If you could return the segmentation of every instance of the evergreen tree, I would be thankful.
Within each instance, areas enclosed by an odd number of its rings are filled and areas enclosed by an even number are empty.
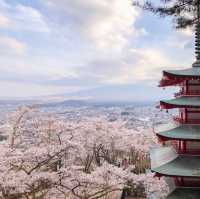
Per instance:
[[[157,0],[144,0],[144,3],[142,4],[137,0],[132,0],[134,1],[133,5],[141,7],[145,10],[147,10],[159,15],[159,16],[164,17],[169,16],[173,17],[175,24],[176,28],[181,29],[179,28],[184,29],[188,27],[192,27],[195,26],[195,48],[196,60],[193,64],[192,66],[195,67],[200,67],[200,0],[159,0],[160,3],[157,5],[151,1],[159,1]]]
[[[134,1],[134,5],[136,5],[143,8],[145,10],[147,10],[159,15],[162,17],[171,16],[173,17],[176,27],[177,28],[186,28],[190,26],[194,26],[194,25],[199,23],[200,15],[200,0],[160,0],[160,1],[159,5],[157,5],[150,0],[148,0],[143,3],[144,4],[139,3],[139,1]]]

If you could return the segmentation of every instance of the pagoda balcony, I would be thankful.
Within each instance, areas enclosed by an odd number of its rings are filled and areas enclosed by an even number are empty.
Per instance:
[[[173,147],[177,153],[177,154],[182,155],[199,155],[200,153],[200,148],[188,148],[186,145],[186,141],[182,142],[172,141],[171,143]]]
[[[185,154],[190,155],[199,155],[200,153],[200,149],[189,149],[183,150],[185,149],[179,149],[178,147],[176,148],[175,149],[177,153],[178,154],[183,155],[187,155]]]
[[[184,91],[180,91],[180,92],[175,93],[174,97],[175,95],[175,97],[188,96],[200,96],[200,91],[186,91],[188,92]]]
[[[174,121],[179,123],[182,124],[200,124],[200,119],[190,119],[184,120],[186,119],[181,118],[178,116],[174,116],[173,119]]]

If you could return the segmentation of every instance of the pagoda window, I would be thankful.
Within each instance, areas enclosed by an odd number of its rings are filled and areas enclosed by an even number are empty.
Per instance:
[[[182,83],[184,84],[180,84],[180,88],[179,92],[175,94],[175,97],[183,96],[184,95],[199,96],[200,94],[200,81],[198,80],[186,80]]]
[[[185,109],[181,108],[183,109],[179,109],[179,113],[180,121],[185,122],[186,116]]]
[[[187,146],[186,141],[179,140],[177,141],[177,145],[176,149],[179,154],[183,154],[187,152]]]
[[[186,116],[187,120],[185,120],[189,123],[193,123],[196,124],[200,123],[200,109],[198,108],[188,108],[185,114],[186,114]]]
[[[190,80],[186,81],[188,82],[188,85],[200,85],[200,81],[196,79],[197,80]]]
[[[200,124],[200,108],[180,108],[179,111],[179,116],[174,116],[174,120],[180,123],[191,124]]]
[[[180,154],[185,153],[184,148],[183,141],[179,140],[173,140],[171,143],[171,144],[177,152],[178,153]],[[186,149],[186,143],[185,145],[185,151]]]
[[[200,84],[199,80],[189,80],[188,85],[188,92],[199,91],[200,91]]]
[[[185,85],[185,92],[188,93],[188,80],[186,80]]]
[[[189,109],[185,108],[185,120],[186,124],[188,121],[188,110]]]
[[[194,141],[180,140],[173,140],[171,143],[172,146],[174,147],[178,154],[189,154],[196,155],[200,153],[199,141],[198,143],[198,141]]]
[[[183,141],[182,142],[182,151],[183,153],[187,153],[187,145],[185,140]]]
[[[200,149],[199,142],[195,141],[187,141],[186,143],[187,153],[195,155],[200,153]]]

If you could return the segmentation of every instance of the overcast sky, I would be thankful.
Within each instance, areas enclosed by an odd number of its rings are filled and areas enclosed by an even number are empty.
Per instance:
[[[123,92],[123,88],[130,89],[126,92],[134,93],[135,90],[144,89],[147,85],[149,93],[155,88],[161,76],[161,71],[165,68],[185,68],[190,67],[193,60],[193,34],[191,30],[181,31],[174,31],[171,19],[160,19],[148,13],[144,13],[134,8],[131,4],[131,0],[13,0],[0,0],[0,97],[6,96],[11,97],[22,97],[47,95],[76,92],[88,90],[93,90],[118,88],[117,93]],[[130,96],[123,96],[127,98]]]

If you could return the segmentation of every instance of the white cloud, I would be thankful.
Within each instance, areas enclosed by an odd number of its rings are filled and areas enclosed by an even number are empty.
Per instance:
[[[134,78],[137,81],[144,81],[144,85],[145,83],[145,81],[152,81],[160,78],[162,69],[167,66],[169,68],[171,65],[172,67],[172,62],[170,62],[168,57],[163,52],[158,49],[150,48],[145,48],[143,49],[131,49],[131,52],[132,56],[136,58],[135,63],[134,63],[136,67],[135,66],[133,70]]]
[[[93,80],[95,84],[99,85],[112,84],[124,84],[135,83],[139,81],[152,80],[152,81],[160,77],[162,66],[170,65],[173,63],[163,54],[161,50],[153,47],[144,48],[140,49],[133,46],[133,41],[140,36],[147,35],[148,34],[144,27],[139,29],[135,29],[135,23],[140,15],[139,11],[133,7],[130,0],[118,1],[120,0],[76,0],[72,1],[68,0],[42,0],[50,9],[50,11],[56,11],[57,15],[62,22],[62,26],[66,26],[65,31],[71,31],[71,38],[75,39],[80,33],[87,41],[88,46],[94,45],[98,49],[92,52],[92,57],[86,58],[87,61],[83,62],[81,67],[75,68],[73,72],[77,78],[82,79],[88,78]],[[80,46],[85,44],[81,38]],[[91,49],[85,47],[86,51],[90,51]],[[102,50],[101,52],[97,51]]]
[[[167,44],[170,48],[183,49],[190,48],[194,46],[193,42],[194,36],[194,32],[193,28],[185,28],[187,29],[182,29],[174,31],[172,31],[172,35],[171,33],[166,40],[166,46]]]
[[[161,72],[164,66],[172,66],[172,62],[170,62],[166,55],[163,54],[159,49],[149,48],[143,48],[139,49],[135,48],[131,48],[126,51],[122,56],[108,61],[100,61],[93,64],[92,65],[93,68],[89,67],[87,73],[94,74],[98,74],[97,78],[101,84],[129,84],[136,83],[140,81],[144,84],[149,84],[150,81],[154,81],[159,79],[161,75]]]
[[[21,4],[11,5],[2,0],[1,0],[0,5],[0,13],[1,11],[0,20],[0,27],[3,27],[8,29],[20,31],[24,31],[43,32],[48,32],[50,31],[48,26],[43,15],[42,15],[40,11],[32,7],[23,5]]]
[[[81,90],[81,87],[69,86],[63,86],[43,85],[33,84],[29,83],[29,84],[21,82],[20,82],[1,81],[0,82],[0,89],[2,92],[0,93],[0,97],[27,97],[40,96],[51,95],[55,94],[68,93],[75,92]],[[7,92],[10,91],[12,92]]]
[[[0,60],[0,81],[3,86],[7,88],[4,94],[15,95],[34,95],[49,94],[75,91],[84,88],[95,87],[109,85],[129,84],[141,82],[143,84],[150,84],[152,81],[159,80],[163,66],[169,67],[179,62],[176,60],[169,61],[171,57],[165,48],[176,43],[164,40],[154,46],[150,46],[151,42],[145,40],[146,42],[140,40],[140,36],[147,36],[149,40],[153,38],[140,23],[140,28],[136,28],[136,20],[140,17],[140,13],[131,4],[131,0],[42,0],[45,6],[40,10],[29,6],[18,3],[13,4],[0,0],[0,28],[5,29],[17,38],[11,38],[9,34],[3,37],[6,33],[0,32],[0,53],[4,53]],[[37,31],[37,37],[32,36]],[[15,93],[8,93],[14,89]],[[184,44],[178,40],[178,44]]]
[[[9,27],[10,23],[10,20],[6,17],[4,15],[0,14],[0,28],[5,28]]]
[[[191,38],[192,37],[194,37],[194,32],[193,28],[187,27],[189,28],[183,29],[178,30],[178,33],[183,36]]]
[[[46,0],[42,1],[52,8],[62,11],[68,22],[68,26],[76,31],[77,35],[80,32],[83,36],[91,42],[91,44],[95,44],[97,48],[102,49],[105,51],[111,51],[121,50],[125,46],[126,46],[130,37],[134,38],[139,35],[144,33],[144,30],[141,31],[134,28],[134,24],[136,19],[139,15],[139,11],[134,7],[132,5],[131,0],[122,0],[124,1],[114,0],[77,0],[73,1],[69,0]]]
[[[159,48],[153,47],[147,46],[149,47],[137,48],[132,47],[124,49],[124,52],[117,56],[108,57],[104,57],[94,58],[94,60],[90,62],[85,66],[78,69],[79,78],[86,77],[89,79],[93,79],[94,82],[99,85],[106,85],[113,84],[111,85],[130,84],[134,84],[140,82],[145,85],[148,85],[155,81],[158,82],[162,75],[162,70],[171,69],[175,69],[186,68],[190,66],[190,59],[188,59],[188,52],[183,53],[178,55],[174,53],[171,54],[165,50],[166,46]]]
[[[10,55],[14,54],[21,55],[25,53],[26,48],[26,44],[14,38],[2,36],[0,36],[0,51],[1,53],[12,54]]]
[[[70,65],[68,67],[67,62],[66,64],[64,60],[55,59],[57,58],[49,56],[31,56],[26,53],[24,56],[14,56],[9,54],[6,54],[0,58],[0,80],[2,76],[3,73],[5,77],[8,74],[13,74],[12,79],[13,77],[13,80],[17,79],[21,79],[25,81],[31,82],[36,82],[49,81],[55,81],[64,78],[76,78],[77,76],[76,72],[74,70]],[[1,45],[1,38],[0,40],[0,47]],[[12,56],[12,59],[8,59],[11,57]]]

